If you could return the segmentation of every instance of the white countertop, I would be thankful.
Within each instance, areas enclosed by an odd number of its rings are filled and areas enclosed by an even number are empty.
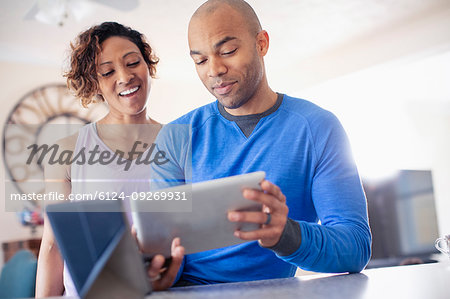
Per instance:
[[[210,285],[175,288],[162,292],[154,292],[148,298],[259,298],[343,298],[347,299],[356,298],[379,298],[384,299],[391,298],[450,299],[450,259],[439,263],[382,268],[366,270],[355,274],[332,274],[316,275],[279,279]]]

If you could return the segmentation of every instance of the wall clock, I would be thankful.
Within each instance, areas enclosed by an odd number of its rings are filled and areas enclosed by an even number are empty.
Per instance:
[[[5,170],[8,177],[6,187],[11,183],[21,194],[33,192],[43,194],[43,167],[36,161],[26,162],[30,151],[27,146],[41,143],[44,135],[57,135],[61,133],[61,138],[68,135],[66,129],[72,127],[79,127],[87,123],[95,121],[106,115],[108,109],[106,104],[102,103],[92,104],[87,108],[82,107],[80,103],[70,92],[65,84],[48,84],[32,90],[21,98],[9,114],[4,126],[3,135],[3,154]]]

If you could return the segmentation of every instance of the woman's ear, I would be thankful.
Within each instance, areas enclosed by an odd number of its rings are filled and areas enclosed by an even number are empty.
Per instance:
[[[103,97],[101,93],[97,93],[94,97],[95,101],[98,102],[103,102],[107,103],[106,102]]]
[[[99,83],[97,83],[96,90],[96,95],[94,97],[95,100],[100,102],[104,101],[104,99],[101,91],[99,87]]]

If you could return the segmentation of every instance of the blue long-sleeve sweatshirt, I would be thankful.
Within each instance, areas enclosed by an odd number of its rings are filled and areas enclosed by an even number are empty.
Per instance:
[[[359,272],[364,268],[370,257],[371,236],[368,222],[366,200],[345,132],[337,118],[331,113],[308,101],[284,95],[281,106],[275,111],[261,119],[247,138],[236,123],[225,118],[219,111],[217,101],[197,109],[176,120],[172,124],[189,124],[191,130],[164,128],[157,141],[157,146],[166,153],[171,163],[153,167],[154,178],[170,181],[188,181],[197,182],[257,171],[266,171],[266,179],[279,186],[286,197],[289,212],[288,217],[299,223],[301,234],[301,244],[295,252],[287,256],[280,256],[265,248],[260,247],[256,241],[228,247],[187,255],[179,275],[182,279],[195,283],[210,283],[243,281],[294,276],[297,267],[315,272]],[[192,139],[180,138],[180,131],[188,132]]]

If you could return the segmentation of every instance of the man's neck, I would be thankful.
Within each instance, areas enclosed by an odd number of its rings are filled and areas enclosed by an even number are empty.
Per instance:
[[[237,116],[257,114],[262,113],[267,110],[271,108],[276,102],[277,98],[277,94],[273,91],[267,85],[267,88],[256,93],[252,97],[249,101],[240,107],[235,109],[231,109],[224,107],[226,112],[232,115]]]

